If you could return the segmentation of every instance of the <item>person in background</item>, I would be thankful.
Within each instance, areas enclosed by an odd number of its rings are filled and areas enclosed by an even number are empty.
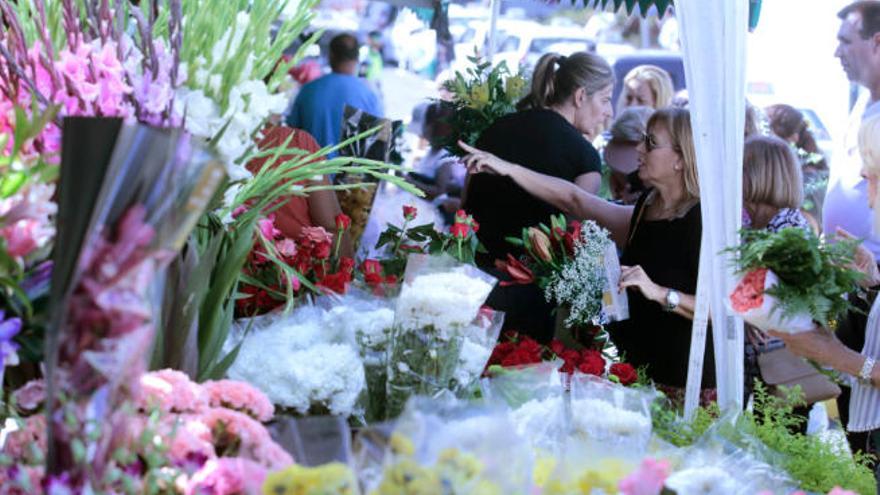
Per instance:
[[[674,403],[683,402],[688,366],[702,233],[699,187],[690,114],[682,109],[667,108],[656,111],[649,119],[643,141],[639,146],[639,177],[649,188],[634,205],[619,205],[609,202],[566,181],[502,159],[490,153],[462,144],[462,148],[470,154],[463,159],[471,173],[487,172],[508,178],[535,196],[555,206],[574,218],[594,220],[609,231],[612,239],[622,251],[620,287],[628,289],[630,319],[609,324],[608,329],[615,346],[635,366],[647,366],[647,374]],[[715,398],[714,356],[710,336],[707,340],[703,372],[701,402],[705,404]]]
[[[818,328],[812,331],[793,334],[778,332],[770,332],[771,336],[781,339],[792,352],[857,379],[852,385],[851,398],[847,401],[848,411],[840,410],[841,418],[845,423],[853,450],[876,454],[880,453],[880,380],[880,368],[875,364],[880,358],[880,299],[876,298],[876,290],[869,290],[869,295],[875,297],[866,320],[860,315],[853,315],[859,320],[855,324],[862,327],[865,333],[864,342],[860,348],[854,349],[840,340],[833,331],[823,328]],[[880,114],[869,117],[862,125],[858,135],[858,146],[864,166],[861,174],[865,179],[867,188],[866,205],[873,209],[868,221],[874,228],[880,230],[880,152]],[[874,254],[864,246],[860,246],[856,253],[853,267],[863,273],[864,277],[860,283],[865,290],[880,284],[880,275]],[[847,231],[837,231],[842,237],[853,238]],[[879,465],[875,470],[875,477],[878,473]]]
[[[757,135],[747,139],[745,143],[743,165],[743,228],[758,229],[776,232],[789,227],[811,230],[812,226],[799,209],[803,201],[803,189],[800,165],[787,143],[777,137]],[[778,343],[756,328],[746,324],[744,380],[745,402],[752,393],[755,379],[759,378],[758,354],[777,348]],[[797,412],[806,414],[809,410],[798,408]]]
[[[643,139],[647,122],[654,110],[648,107],[629,107],[620,114],[611,126],[609,139],[605,145],[603,152],[604,161],[609,170],[609,189],[613,200],[626,205],[635,204],[640,195],[645,191],[645,186],[638,177],[639,157],[637,148]]]
[[[304,129],[314,137],[320,147],[337,145],[342,131],[344,106],[348,105],[379,117],[383,115],[378,97],[357,75],[359,60],[359,46],[356,38],[350,34],[339,34],[331,40],[329,48],[329,60],[332,72],[303,86],[295,99],[286,121],[287,127]]]
[[[837,34],[838,44],[835,52],[849,80],[867,89],[868,97],[861,98],[851,112],[847,130],[836,143],[829,169],[827,192],[822,207],[823,232],[830,237],[839,229],[846,230],[859,239],[864,239],[863,244],[876,258],[880,253],[880,232],[873,231],[868,198],[868,182],[861,176],[862,160],[858,151],[858,129],[864,119],[880,113],[880,29],[880,1],[855,1],[839,12],[840,26]],[[852,349],[861,350],[865,344],[864,329],[854,325],[837,330],[841,341]],[[842,395],[837,399],[842,422],[848,421],[850,389],[842,386]],[[866,442],[864,435],[849,432],[848,437],[853,450],[863,448]]]
[[[768,107],[765,111],[769,121],[770,130],[777,136],[789,143],[794,149],[801,166],[803,177],[805,202],[803,207],[806,213],[812,218],[822,219],[822,206],[827,186],[828,176],[828,166],[824,156],[818,146],[807,121],[801,111],[791,106],[783,104],[779,104]]]
[[[450,128],[446,123],[452,108],[436,102],[428,105],[424,112],[421,128],[421,137],[427,141],[429,148],[427,154],[414,165],[414,171],[408,175],[409,181],[422,190],[425,194],[425,199],[432,202],[439,210],[445,221],[449,226],[453,223],[455,214],[461,206],[461,197],[466,175],[466,171],[460,160],[441,146],[439,142],[450,133]]]
[[[610,118],[613,112],[611,98],[614,80],[613,70],[605,60],[592,53],[578,52],[566,57],[555,53],[545,54],[538,62],[533,74],[531,91],[518,106],[521,110],[496,120],[478,139],[477,145],[505,160],[512,161],[539,173],[548,175],[581,190],[596,193],[601,185],[601,158],[597,150],[583,135],[592,132]],[[552,216],[560,213],[559,208],[531,194],[509,178],[481,174],[468,177],[463,198],[463,207],[481,226],[477,235],[487,252],[478,254],[476,264],[485,270],[494,270],[495,260],[505,259],[508,253],[518,257],[524,251],[506,241],[507,237],[520,236],[523,228],[549,222]],[[553,306],[547,303],[540,289],[534,286],[497,286],[487,303],[495,309],[507,312],[505,327],[514,328],[546,342],[552,336],[554,327]]]
[[[674,93],[674,87],[669,73],[661,68],[653,65],[640,65],[629,71],[623,80],[623,89],[617,111],[633,106],[643,106],[658,109],[670,106]]]
[[[307,196],[297,195],[290,195],[280,200],[281,204],[273,213],[275,218],[274,224],[285,237],[296,240],[304,227],[320,226],[332,234],[336,232],[336,216],[342,212],[335,191],[329,190],[312,191]],[[303,150],[311,154],[317,152],[320,148],[315,139],[306,131],[283,126],[270,126],[265,130],[263,138],[256,145],[261,150],[271,149],[287,143],[287,148]],[[340,252],[342,256],[353,256],[353,247],[347,232],[342,237]],[[254,174],[264,166],[270,157],[253,158],[246,166]],[[301,185],[331,185],[326,177],[322,177],[316,181]],[[295,157],[282,155],[275,163],[276,166]]]

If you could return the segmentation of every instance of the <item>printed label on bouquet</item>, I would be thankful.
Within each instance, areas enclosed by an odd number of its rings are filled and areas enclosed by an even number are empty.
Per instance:
[[[621,273],[621,270],[615,245],[612,243],[608,243],[603,257],[606,279],[606,284],[603,291],[602,302],[602,308],[603,320],[610,322],[613,321],[621,321],[629,318],[628,298],[625,290],[618,290]]]

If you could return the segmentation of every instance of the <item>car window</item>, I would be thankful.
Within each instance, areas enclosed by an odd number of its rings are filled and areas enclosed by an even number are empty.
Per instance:
[[[516,36],[507,34],[503,34],[498,38],[502,41],[499,42],[497,52],[505,52],[516,51],[519,49],[520,39]]]

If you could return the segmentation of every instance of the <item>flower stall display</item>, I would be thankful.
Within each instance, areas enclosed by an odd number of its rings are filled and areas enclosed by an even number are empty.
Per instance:
[[[112,458],[100,478],[80,478],[66,473],[52,475],[44,470],[43,462],[47,445],[45,414],[42,409],[45,399],[45,386],[41,380],[29,383],[13,394],[15,407],[25,414],[7,422],[2,434],[2,459],[0,463],[0,485],[2,493],[81,493],[89,489],[99,493],[173,493],[178,494],[223,493],[258,494],[268,471],[280,469],[291,464],[294,460],[271,439],[262,423],[272,418],[273,408],[266,396],[245,383],[229,381],[194,383],[183,373],[171,369],[143,374],[135,383],[134,395],[120,406],[126,415],[125,425],[105,425],[87,416],[69,416],[81,446],[73,454],[75,463],[88,463],[93,456],[84,448],[95,449],[97,438],[111,438]]]
[[[440,144],[451,153],[460,157],[463,151],[457,144],[460,140],[474,146],[481,133],[499,118],[516,111],[518,102],[528,93],[527,79],[520,73],[513,74],[505,63],[494,65],[475,57],[468,57],[472,65],[464,74],[457,71],[454,77],[443,85],[453,96],[448,104],[452,109],[449,123],[451,131]]]
[[[831,244],[821,242],[817,236],[802,229],[788,228],[775,233],[760,231],[743,231],[743,243],[735,249],[738,272],[743,276],[729,297],[731,308],[749,323],[763,330],[773,330],[793,333],[813,330],[817,324],[832,327],[852,306],[845,296],[855,288],[861,274],[849,267],[853,259],[856,242],[845,240]]]
[[[391,354],[388,370],[388,393],[386,414],[392,419],[401,412],[406,401],[412,395],[430,395],[448,389],[458,365],[466,332],[495,284],[495,279],[470,265],[462,265],[449,256],[432,256],[415,254],[409,256],[404,280],[396,306]]]

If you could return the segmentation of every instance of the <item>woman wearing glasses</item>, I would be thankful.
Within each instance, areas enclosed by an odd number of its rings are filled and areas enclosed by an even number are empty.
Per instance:
[[[686,382],[701,240],[701,222],[697,172],[689,112],[683,109],[667,108],[655,112],[648,121],[646,135],[637,148],[639,155],[638,178],[649,187],[633,206],[613,204],[566,181],[538,173],[466,145],[461,146],[469,153],[464,159],[471,173],[486,172],[508,177],[533,195],[553,205],[573,217],[595,220],[610,231],[612,238],[622,250],[621,262],[623,266],[620,284],[622,288],[629,288],[630,319],[610,325],[609,332],[619,351],[635,366],[648,366],[648,375],[675,400],[682,398]],[[704,402],[714,398],[714,361],[711,346],[707,346],[702,385]]]

